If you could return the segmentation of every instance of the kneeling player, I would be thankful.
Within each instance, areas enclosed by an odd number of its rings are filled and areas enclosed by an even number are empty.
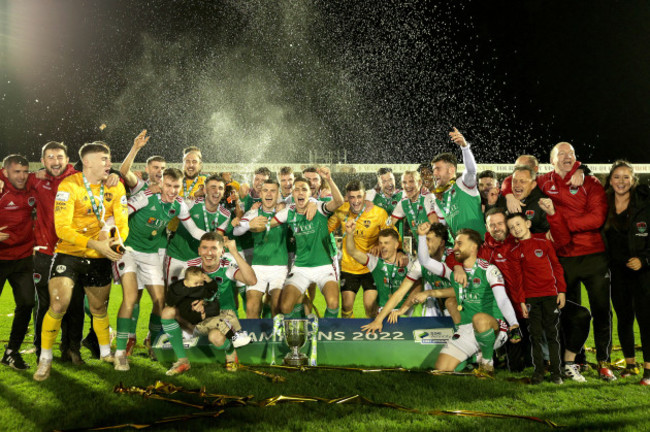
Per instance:
[[[429,230],[428,224],[423,224],[418,227],[418,259],[422,266],[433,273],[451,280],[452,288],[430,291],[437,297],[447,297],[455,295],[460,313],[460,324],[456,332],[441,351],[435,366],[437,370],[452,371],[462,362],[479,353],[479,371],[489,375],[494,375],[493,352],[507,341],[509,335],[512,343],[522,340],[515,312],[506,294],[502,275],[498,268],[484,260],[477,258],[477,253],[482,241],[480,234],[472,229],[460,229],[457,234],[453,250],[456,259],[462,263],[469,280],[466,288],[454,281],[453,272],[444,264],[430,257],[425,233]]]
[[[196,333],[208,336],[209,341],[218,348],[225,350],[227,364],[236,362],[236,355],[234,349],[250,343],[250,337],[243,333],[238,319],[226,311],[220,311],[219,294],[219,284],[204,272],[201,267],[191,267],[186,271],[185,278],[169,286],[167,296],[167,305],[162,314],[163,325],[178,359],[167,372],[167,375],[177,375],[190,369],[190,364],[183,345],[182,334],[179,323],[175,320],[179,319],[194,327]]]

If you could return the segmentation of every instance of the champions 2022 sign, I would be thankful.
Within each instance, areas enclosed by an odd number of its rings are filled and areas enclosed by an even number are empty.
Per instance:
[[[449,317],[432,317],[430,318],[400,318],[397,324],[385,324],[382,332],[370,334],[361,331],[360,327],[371,321],[367,319],[318,319],[315,339],[311,333],[306,336],[307,341],[301,350],[311,359],[315,358],[318,365],[339,366],[433,368],[439,352],[447,341],[453,334],[453,323]],[[285,355],[289,352],[289,348],[282,334],[277,334],[274,341],[274,322],[270,319],[241,319],[241,326],[248,332],[252,339],[251,343],[237,350],[240,362],[251,365],[276,363],[281,364]],[[205,336],[184,340],[190,362],[224,362],[224,353],[211,345]],[[160,361],[175,361],[175,356],[165,334],[154,343],[154,351]],[[316,350],[311,350],[315,340]]]

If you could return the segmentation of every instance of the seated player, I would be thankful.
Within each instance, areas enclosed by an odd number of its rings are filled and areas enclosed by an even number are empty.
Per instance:
[[[210,342],[218,348],[226,351],[226,358],[230,357],[232,362],[235,349],[250,343],[251,337],[241,331],[241,326],[237,318],[220,310],[219,293],[219,284],[204,272],[201,267],[190,267],[185,274],[185,278],[175,282],[168,287],[166,302],[168,306],[163,309],[163,317],[164,327],[178,359],[166,373],[170,376],[180,374],[190,369],[190,363],[185,351],[180,326],[176,320],[180,319],[191,326],[195,332],[201,335],[207,335]]]
[[[457,331],[441,351],[435,364],[436,370],[453,371],[460,363],[479,353],[479,372],[490,376],[494,374],[493,355],[495,349],[501,347],[509,337],[513,343],[521,338],[518,322],[512,305],[506,294],[502,275],[498,268],[484,260],[477,258],[478,249],[482,243],[481,234],[471,229],[460,229],[455,237],[454,254],[457,260],[462,263],[469,280],[467,287],[455,282],[453,273],[446,265],[431,258],[428,248],[426,234],[430,227],[423,223],[418,229],[419,238],[418,259],[423,267],[435,274],[451,280],[452,288],[432,290],[435,297],[456,297],[461,319]]]

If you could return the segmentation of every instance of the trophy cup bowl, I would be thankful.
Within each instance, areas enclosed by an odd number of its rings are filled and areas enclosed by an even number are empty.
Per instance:
[[[307,339],[307,325],[308,321],[304,319],[286,319],[284,322],[285,338],[286,342],[290,349],[290,352],[284,357],[284,364],[290,366],[302,366],[308,364],[308,358],[305,354],[300,352]]]

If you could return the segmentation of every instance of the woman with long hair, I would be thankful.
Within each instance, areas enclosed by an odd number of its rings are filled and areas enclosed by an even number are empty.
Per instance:
[[[639,185],[632,166],[627,161],[619,160],[612,165],[606,184],[609,209],[604,229],[610,261],[611,277],[611,297],[618,321],[618,336],[625,359],[626,366],[620,377],[625,377],[640,374],[636,364],[633,326],[635,315],[640,328],[644,365],[644,372],[640,385],[650,385],[650,304],[650,233],[647,228],[650,221],[650,188],[646,185]]]

